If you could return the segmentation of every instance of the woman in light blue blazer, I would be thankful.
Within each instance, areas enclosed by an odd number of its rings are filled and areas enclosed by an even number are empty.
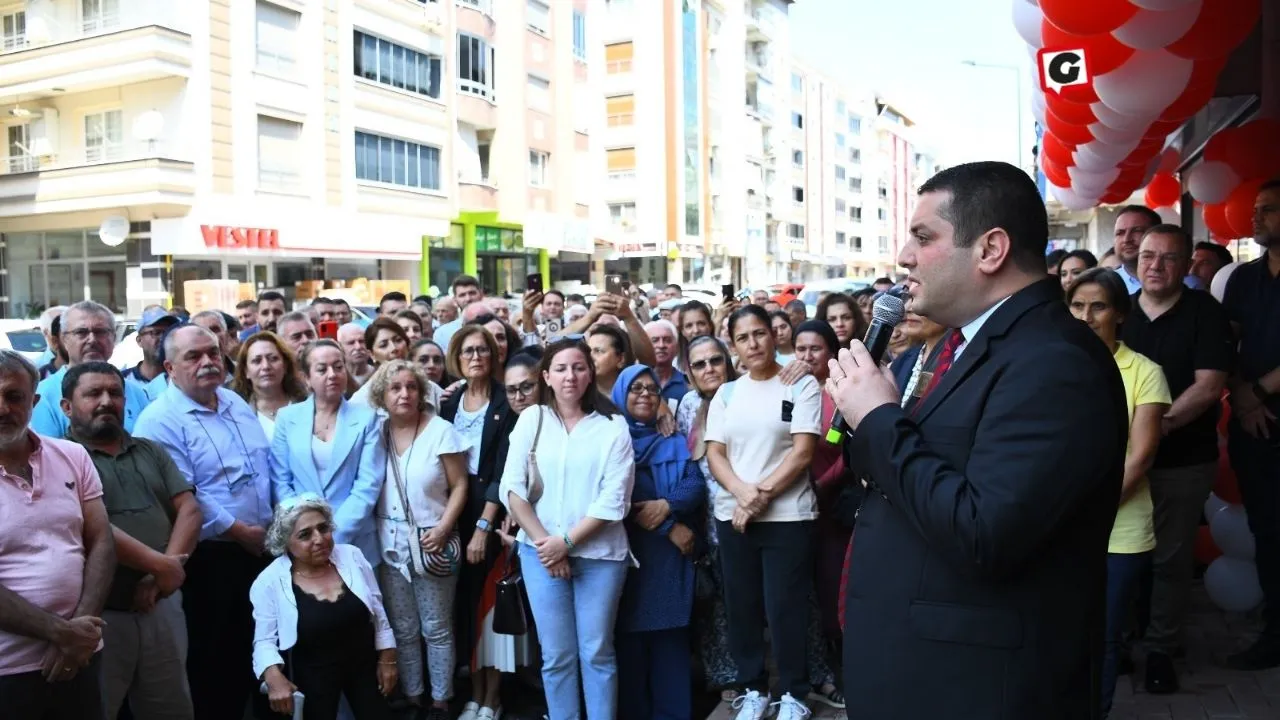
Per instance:
[[[277,415],[271,455],[271,470],[274,499],[277,504],[304,493],[312,493],[323,498],[334,508],[335,542],[358,546],[372,567],[380,563],[374,516],[374,510],[382,489],[386,470],[385,450],[378,440],[379,423],[373,410],[343,399],[348,380],[343,351],[336,342],[322,338],[303,347],[299,360],[312,396],[307,400],[281,409]]]

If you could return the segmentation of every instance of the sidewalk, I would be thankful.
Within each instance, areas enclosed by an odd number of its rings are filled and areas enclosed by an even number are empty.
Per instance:
[[[1233,671],[1223,667],[1224,657],[1247,645],[1257,630],[1256,624],[1244,616],[1225,614],[1211,604],[1201,585],[1197,583],[1193,592],[1191,615],[1187,632],[1187,657],[1179,662],[1181,692],[1173,695],[1149,695],[1143,687],[1144,669],[1141,656],[1137,657],[1138,667],[1134,674],[1120,678],[1110,720],[1206,720],[1247,719],[1275,720],[1280,717],[1280,668],[1254,673]],[[824,720],[845,720],[846,713],[815,704],[812,718]],[[733,717],[726,703],[721,704],[708,720],[727,720]]]

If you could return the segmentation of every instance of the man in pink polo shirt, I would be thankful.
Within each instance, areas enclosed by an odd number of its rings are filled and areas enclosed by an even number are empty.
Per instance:
[[[15,351],[0,349],[0,709],[5,720],[105,720],[97,658],[102,636],[100,616],[115,569],[114,544],[99,477],[86,450],[75,443],[39,436],[26,429],[35,403],[37,374],[33,365]]]

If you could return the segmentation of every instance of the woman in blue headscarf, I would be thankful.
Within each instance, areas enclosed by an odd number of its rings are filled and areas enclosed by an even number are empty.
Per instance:
[[[619,686],[619,717],[623,719],[684,719],[692,716],[690,626],[695,587],[694,554],[697,537],[693,531],[707,491],[696,462],[691,461],[686,439],[678,433],[666,438],[657,429],[661,387],[652,368],[634,364],[621,372],[610,395],[629,427],[635,453],[635,475],[631,511],[626,523],[630,546],[639,566],[631,568],[621,598],[616,628]]]

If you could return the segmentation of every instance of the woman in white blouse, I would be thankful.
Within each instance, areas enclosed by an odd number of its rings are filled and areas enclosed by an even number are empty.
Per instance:
[[[400,673],[407,700],[414,706],[424,705],[424,672],[420,638],[426,640],[428,673],[431,681],[429,720],[447,720],[455,660],[453,608],[462,550],[456,525],[467,499],[466,443],[428,402],[423,391],[430,385],[422,368],[406,360],[392,360],[381,365],[368,383],[371,406],[387,413],[380,440],[386,451],[386,477],[377,506],[376,521],[382,562],[377,571],[399,650]]]
[[[360,720],[389,720],[392,716],[385,699],[397,683],[396,646],[372,569],[358,548],[334,542],[334,520],[332,508],[320,497],[307,493],[277,506],[273,522],[266,535],[266,549],[277,558],[255,579],[250,591],[254,620],[253,669],[266,686],[272,712],[292,714],[294,691],[301,691],[305,699],[305,717],[309,720],[335,720],[343,695]]]
[[[273,437],[277,412],[284,407],[306,399],[308,390],[301,380],[294,355],[273,332],[257,332],[241,344],[233,376],[232,389],[244,399],[255,411],[266,436]]]
[[[513,432],[500,488],[501,498],[521,528],[518,538],[522,572],[542,649],[542,673],[550,720],[566,720],[580,718],[580,678],[588,718],[616,718],[617,665],[613,639],[617,609],[630,558],[627,535],[622,520],[628,515],[634,475],[633,445],[624,419],[608,410],[596,387],[589,349],[582,341],[566,339],[549,345],[539,368],[539,403],[521,414]]]

